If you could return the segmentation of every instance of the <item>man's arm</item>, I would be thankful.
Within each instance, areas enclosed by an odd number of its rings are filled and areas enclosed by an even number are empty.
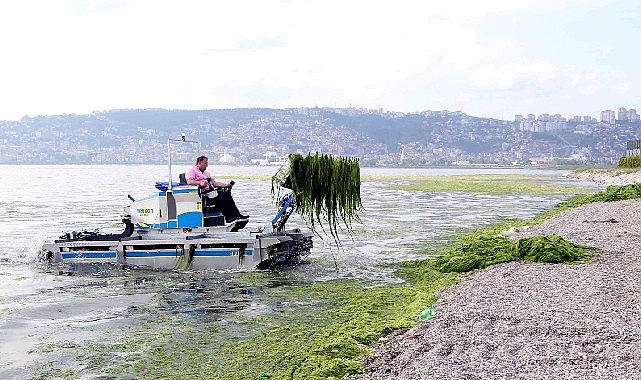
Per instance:
[[[229,187],[229,183],[227,183],[216,181],[212,179],[211,180],[209,183],[214,187],[220,187],[224,188],[225,187]]]
[[[201,181],[194,179],[187,179],[187,183],[190,185],[193,185],[202,187],[206,187],[207,185],[207,181],[203,180]]]

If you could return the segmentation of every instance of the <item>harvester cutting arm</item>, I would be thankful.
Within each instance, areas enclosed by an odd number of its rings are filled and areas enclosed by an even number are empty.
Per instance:
[[[273,231],[282,231],[284,228],[287,221],[294,210],[293,199],[292,193],[281,199],[281,208],[272,220],[271,225]]]

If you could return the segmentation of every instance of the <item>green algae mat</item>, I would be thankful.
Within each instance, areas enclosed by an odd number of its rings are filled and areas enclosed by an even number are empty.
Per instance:
[[[57,368],[53,363],[42,378],[80,378],[90,376],[123,379],[266,379],[339,379],[348,374],[359,373],[363,368],[362,356],[370,352],[380,338],[396,330],[409,328],[419,323],[421,314],[435,302],[437,291],[455,284],[460,272],[484,268],[493,264],[515,260],[561,263],[585,262],[590,259],[591,248],[576,245],[554,235],[522,239],[512,243],[496,233],[511,227],[505,223],[498,227],[479,229],[465,235],[434,258],[401,263],[396,273],[405,282],[401,284],[380,284],[371,282],[346,280],[264,287],[265,294],[270,301],[266,311],[245,314],[240,307],[235,322],[204,319],[196,315],[169,312],[150,304],[146,321],[127,325],[113,331],[101,341],[70,345],[51,345],[41,349],[58,352],[69,350],[77,356],[73,369]],[[596,194],[576,197],[564,202],[548,215],[589,202],[641,198],[641,186],[617,186]],[[277,272],[239,273],[234,280],[246,287],[263,286],[275,276],[284,275]]]
[[[362,356],[370,353],[380,338],[396,330],[407,329],[417,324],[423,311],[437,300],[436,292],[457,282],[458,273],[512,260],[526,260],[546,262],[584,261],[589,257],[590,249],[574,245],[557,236],[523,239],[516,243],[477,232],[463,239],[440,257],[403,263],[396,274],[407,282],[402,284],[386,285],[346,280],[284,286],[272,289],[274,304],[289,304],[285,313],[273,310],[240,318],[233,323],[234,333],[226,327],[180,314],[149,311],[154,316],[141,325],[114,331],[113,340],[72,348],[82,353],[78,355],[79,369],[76,375],[91,373],[121,378],[152,379],[212,379],[257,379],[267,377],[277,379],[339,379],[348,374],[360,373],[363,368]],[[237,279],[248,285],[258,284],[271,273],[260,273]]]
[[[445,176],[417,177],[403,178],[404,184],[389,185],[389,188],[399,190],[423,192],[450,192],[483,193],[502,195],[508,194],[555,195],[571,195],[584,192],[585,188],[581,186],[559,184],[556,177],[544,175],[533,176],[529,175],[497,174],[485,174],[483,175],[467,175]]]

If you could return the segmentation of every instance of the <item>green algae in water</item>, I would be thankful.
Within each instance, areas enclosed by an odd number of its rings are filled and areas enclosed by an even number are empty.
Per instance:
[[[440,273],[432,268],[411,266],[403,268],[398,274],[408,281],[402,285],[384,285],[343,280],[312,284],[288,285],[268,289],[277,300],[289,300],[291,309],[284,313],[273,309],[269,312],[241,318],[230,326],[248,330],[241,334],[225,333],[226,326],[209,323],[204,324],[189,316],[160,313],[150,321],[137,326],[127,326],[114,333],[112,339],[74,349],[79,355],[80,373],[125,378],[149,379],[156,378],[176,379],[191,378],[251,379],[268,372],[274,379],[339,379],[347,374],[360,372],[363,368],[362,355],[367,354],[380,338],[395,330],[410,328],[416,324],[421,310],[436,301],[435,292],[452,284],[456,280],[456,275]],[[262,282],[261,278],[249,280]]]
[[[558,237],[551,236],[521,239],[518,244],[496,236],[497,232],[517,223],[532,224],[528,222],[511,221],[498,227],[476,231],[453,245],[438,259],[419,260],[401,263],[397,274],[407,283],[396,285],[384,285],[344,280],[316,284],[282,285],[268,290],[279,300],[288,300],[294,306],[286,312],[272,311],[239,319],[234,325],[243,333],[233,335],[224,333],[225,326],[209,323],[199,323],[197,318],[185,315],[171,315],[160,313],[149,322],[121,329],[108,341],[77,347],[60,347],[78,352],[78,375],[97,374],[102,376],[129,379],[184,379],[254,379],[267,372],[275,379],[339,379],[346,375],[362,371],[364,363],[359,358],[368,353],[381,337],[393,331],[410,328],[418,323],[420,313],[436,301],[436,293],[457,281],[459,270],[470,270],[509,260],[529,260],[547,262],[583,261],[589,257],[590,248],[576,246]],[[630,190],[613,189],[588,199],[618,198],[620,193],[633,194]],[[250,283],[267,285],[272,281],[262,273],[246,277]],[[287,283],[282,277],[275,281]]]
[[[563,195],[579,193],[585,191],[584,187],[568,185],[563,185],[554,183],[554,177],[543,176],[501,175],[470,175],[468,176],[448,176],[416,177],[405,179],[410,183],[398,185],[389,186],[390,189],[410,191],[431,192],[454,192],[500,194],[528,194]]]

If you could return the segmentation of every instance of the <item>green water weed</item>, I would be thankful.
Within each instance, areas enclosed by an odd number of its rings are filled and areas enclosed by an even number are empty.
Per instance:
[[[564,195],[575,194],[584,191],[585,187],[570,185],[566,185],[555,183],[550,176],[494,175],[471,175],[467,176],[443,176],[423,177],[412,179],[408,179],[407,183],[387,186],[388,188],[397,190],[427,192],[449,192],[480,193],[501,195],[508,194],[558,195]]]
[[[283,273],[260,272],[246,275],[245,283],[263,286],[276,305],[284,305],[282,311],[272,305],[269,310],[254,315],[248,314],[241,316],[236,324],[200,323],[191,315],[159,313],[148,322],[122,329],[112,342],[101,342],[79,349],[78,360],[85,366],[78,371],[122,378],[163,378],[172,379],[191,378],[198,379],[221,378],[233,380],[257,379],[264,373],[275,379],[340,379],[345,375],[361,372],[364,365],[360,358],[369,353],[381,338],[393,331],[408,329],[419,323],[419,313],[437,300],[437,292],[457,282],[459,273],[513,260],[526,260],[538,262],[585,262],[593,249],[572,244],[557,236],[532,237],[513,242],[498,235],[512,226],[533,224],[563,210],[593,201],[626,197],[640,197],[637,187],[609,188],[600,194],[575,196],[544,215],[528,221],[509,220],[465,234],[438,253],[441,257],[400,263],[397,275],[406,282],[399,284],[383,284],[372,282],[340,280],[307,284],[289,284]],[[239,329],[252,328],[241,334],[223,334],[232,326]]]

